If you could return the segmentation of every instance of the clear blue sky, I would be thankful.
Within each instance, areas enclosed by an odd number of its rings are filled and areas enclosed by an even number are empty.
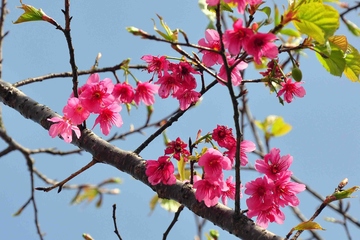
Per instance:
[[[294,127],[290,134],[272,141],[270,146],[280,148],[282,154],[290,154],[295,158],[291,169],[300,179],[309,184],[323,196],[330,194],[343,178],[349,178],[349,186],[360,185],[360,124],[360,85],[346,79],[331,76],[319,65],[313,52],[307,51],[308,56],[302,59],[301,66],[307,94],[303,99],[297,99],[289,105],[281,106],[275,96],[260,84],[249,85],[249,101],[254,117],[261,120],[271,114],[280,115]],[[132,64],[144,63],[139,58],[145,54],[178,56],[168,45],[140,39],[126,32],[125,27],[134,26],[153,33],[152,18],[156,19],[156,13],[162,16],[171,28],[180,28],[187,33],[189,40],[196,43],[203,35],[208,22],[197,6],[197,1],[184,0],[110,1],[73,1],[71,5],[73,42],[78,68],[85,71],[91,67],[98,52],[102,53],[99,67],[113,66],[128,58],[132,59]],[[118,205],[117,217],[119,229],[123,239],[160,239],[174,215],[158,208],[149,216],[149,202],[154,192],[139,182],[109,166],[99,164],[75,179],[71,183],[97,183],[109,177],[121,177],[125,183],[118,186],[122,194],[115,196],[106,196],[101,209],[96,209],[93,203],[74,206],[68,204],[76,192],[64,190],[59,194],[55,191],[49,193],[37,192],[36,197],[42,230],[46,233],[45,239],[57,240],[64,239],[81,239],[81,233],[88,232],[96,239],[116,239],[111,218],[113,203]],[[70,71],[68,52],[63,34],[48,23],[38,22],[16,25],[12,24],[23,11],[15,8],[21,3],[9,0],[5,29],[10,31],[4,42],[3,80],[12,82],[56,72]],[[38,239],[34,225],[33,209],[29,207],[18,217],[11,216],[30,197],[29,184],[29,173],[24,159],[19,153],[12,153],[0,159],[0,224],[0,239]],[[198,129],[209,132],[218,124],[233,126],[229,96],[224,87],[218,86],[206,94],[198,107],[190,111],[167,132],[171,140],[179,136],[184,139],[194,138]],[[22,145],[29,148],[55,147],[61,150],[75,149],[72,145],[66,144],[60,139],[51,139],[45,130],[7,107],[2,106],[4,122],[9,134]],[[50,80],[20,88],[28,95],[39,102],[47,105],[57,112],[61,111],[71,91],[71,78]],[[89,154],[84,153],[80,156],[57,157],[44,154],[34,156],[37,169],[53,179],[61,180],[87,163],[91,158]],[[168,239],[192,239],[196,232],[193,213],[185,209]],[[327,231],[321,233],[324,239],[344,239],[345,234],[343,228],[323,220],[324,216],[339,217],[333,210],[325,210],[317,220]],[[52,2],[34,0],[23,2],[41,8],[63,26],[63,1]],[[130,124],[137,126],[143,125],[145,114],[143,105],[138,110],[132,111],[130,117],[123,111],[124,125],[120,132],[126,132]],[[177,105],[176,100],[162,101],[157,97],[153,121],[173,111]],[[300,208],[306,217],[310,216],[321,203],[303,192],[300,196]],[[270,224],[269,230],[283,236],[297,223],[289,210],[285,209],[286,219],[284,225]],[[162,139],[158,139],[140,154],[144,159],[154,159],[163,154]],[[113,142],[117,146],[126,150],[133,150],[147,137],[138,134],[129,137],[124,141]],[[351,203],[350,214],[360,219],[359,198],[347,200]],[[148,80],[151,76],[135,70],[134,74],[142,81]],[[250,67],[245,78],[252,79],[260,76]],[[253,179],[259,175],[243,172],[243,182]],[[349,37],[349,42],[360,50],[359,38]],[[219,239],[235,239],[235,237],[222,231]],[[359,236],[359,231],[350,222],[352,237]],[[360,25],[359,16],[352,14],[354,22]],[[207,223],[205,230],[216,228],[212,223]],[[87,80],[85,76],[79,78],[81,85]],[[252,140],[250,132],[246,130],[245,137]],[[35,186],[45,186],[37,178]],[[109,74],[101,74],[101,78],[114,77]],[[256,156],[250,155],[250,162],[254,163]],[[4,149],[4,143],[0,141],[0,149]],[[338,34],[348,33],[344,28]],[[284,0],[279,5],[288,3]],[[123,77],[120,71],[117,76]],[[96,127],[95,132],[101,134]],[[241,206],[245,206],[244,198]]]

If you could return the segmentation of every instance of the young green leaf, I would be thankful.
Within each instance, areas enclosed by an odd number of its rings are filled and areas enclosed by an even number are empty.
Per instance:
[[[341,76],[344,71],[346,63],[344,57],[344,52],[340,49],[335,44],[329,43],[330,50],[330,54],[326,46],[322,46],[318,45],[315,46],[316,54],[316,56],[319,61],[324,68],[333,75],[337,76]],[[324,58],[323,56],[328,56]],[[320,52],[321,54],[317,53]]]
[[[332,36],[339,27],[340,24],[339,19],[339,15],[338,11],[334,8],[330,6],[324,4],[320,2],[306,2],[304,1],[299,7],[296,12],[296,17],[298,21],[293,21],[295,26],[301,33],[305,34],[314,39],[320,44],[324,44],[328,37]]]
[[[50,23],[56,26],[58,25],[55,20],[45,14],[41,8],[39,9],[36,8],[30,5],[24,4],[23,4],[21,0],[20,2],[22,5],[23,6],[17,7],[24,10],[24,13],[14,22],[13,23],[15,24],[32,21],[45,21]]]
[[[325,229],[321,227],[318,223],[311,221],[305,221],[307,222],[303,222],[299,224],[295,227],[292,229],[299,230],[325,230]]]
[[[350,32],[356,36],[360,36],[360,28],[354,23],[348,20],[345,20],[345,23]]]
[[[346,65],[344,71],[345,76],[352,81],[356,82],[355,81],[359,82],[360,80],[360,55],[358,50],[349,44],[346,55],[345,59]]]

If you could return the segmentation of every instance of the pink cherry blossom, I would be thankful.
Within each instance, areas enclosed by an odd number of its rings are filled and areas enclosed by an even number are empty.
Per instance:
[[[250,218],[257,216],[257,218],[256,223],[260,226],[264,228],[268,227],[269,222],[275,222],[279,224],[282,224],[285,218],[285,217],[284,213],[280,210],[278,205],[274,204],[271,200],[265,200],[263,204],[259,205],[258,203],[253,201],[249,201],[249,199],[246,200],[246,201],[248,208],[247,216]]]
[[[157,82],[154,83],[159,84],[160,84],[160,86],[158,90],[158,93],[161,98],[166,98],[171,94],[175,92],[179,89],[180,85],[180,82],[178,78],[177,78],[172,74],[165,72],[163,76],[159,78]]]
[[[275,180],[279,177],[278,176],[279,173],[288,171],[289,168],[293,160],[293,156],[287,155],[280,157],[280,150],[276,148],[272,148],[269,153],[265,155],[263,159],[256,160],[255,164],[255,168],[258,172],[266,174],[271,179]]]
[[[240,71],[241,71],[247,68],[248,64],[244,62],[240,61],[242,62],[237,63],[237,65],[232,69],[231,74],[231,80],[233,85],[236,86],[240,85],[242,78]],[[227,82],[228,79],[225,66],[223,65],[222,65],[219,71],[219,77],[220,77]],[[236,62],[235,58],[228,58],[228,63],[231,68]],[[221,81],[219,82],[223,85],[225,84]]]
[[[98,117],[95,120],[95,122],[93,128],[98,124],[100,124],[100,128],[102,132],[104,135],[108,135],[113,124],[114,125],[118,127],[121,127],[123,123],[121,116],[119,113],[122,109],[120,105],[114,103],[102,109],[101,110]]]
[[[212,137],[218,144],[221,148],[222,147],[229,149],[233,148],[236,144],[236,141],[232,133],[232,128],[228,128],[227,126],[220,125],[216,125],[218,126],[213,130]]]
[[[278,50],[277,46],[272,42],[277,39],[276,35],[275,35],[271,33],[256,33],[249,38],[248,41],[245,42],[244,49],[248,54],[253,56],[254,60],[257,64],[261,64],[261,59],[262,57],[266,57],[272,59],[276,58],[278,55]]]
[[[217,6],[215,5],[219,4],[220,0],[206,0],[206,3],[210,6]]]
[[[63,111],[64,115],[71,119],[71,123],[75,125],[79,125],[80,124],[89,117],[90,113],[82,104],[78,98],[72,97],[68,99],[67,104],[63,109]]]
[[[92,74],[89,78],[86,84],[89,85],[85,89],[79,96],[80,101],[86,108],[89,112],[100,113],[101,109],[111,104],[115,99],[112,93],[114,86],[111,79],[107,78],[99,82],[98,74]]]
[[[225,182],[222,181],[223,175],[222,177],[222,173],[220,177],[215,179],[206,177],[205,173],[205,178],[200,180],[196,181],[193,186],[196,190],[195,195],[196,198],[199,202],[204,201],[205,205],[208,207],[215,206],[218,202],[220,195],[221,197],[222,191],[228,191],[228,187]]]
[[[174,92],[174,97],[176,97],[179,101],[180,109],[183,111],[190,107],[193,103],[194,104],[200,99],[201,95],[200,93],[193,90],[181,88],[175,94]]]
[[[284,81],[281,83],[282,87],[280,91],[278,92],[277,96],[279,97],[284,94],[284,98],[287,103],[291,103],[293,99],[294,96],[300,97],[300,98],[304,97],[306,93],[305,89],[301,86],[300,87],[301,82],[291,82],[293,81],[289,78]]]
[[[244,166],[248,163],[248,159],[246,153],[252,152],[256,149],[256,145],[252,142],[248,140],[243,140],[240,144],[240,151],[241,165]]]
[[[191,65],[190,63],[183,61],[182,61],[177,64],[170,64],[170,68],[176,78],[179,79],[181,84],[181,88],[186,89],[195,89],[197,86],[196,80],[194,76],[192,75],[197,74],[201,74],[195,70]]]
[[[227,205],[227,198],[229,198],[233,200],[235,199],[235,191],[236,193],[235,183],[231,181],[233,181],[233,177],[231,176],[229,176],[226,181],[225,183],[226,183],[228,189],[226,191],[222,191],[221,199],[224,205]],[[242,183],[240,186],[240,189],[243,188]],[[240,199],[242,196],[241,191],[240,193]]]
[[[255,202],[260,205],[266,201],[270,201],[273,202],[273,198],[274,182],[269,178],[266,175],[261,178],[260,177],[245,184],[245,194],[250,195],[252,196],[246,200],[248,204],[248,201],[253,202],[251,201]]]
[[[242,48],[252,35],[254,35],[253,31],[250,29],[242,26],[243,24],[242,19],[239,18],[239,19],[234,22],[233,25],[233,29],[229,29],[225,31],[224,36],[224,42],[225,46],[232,55],[236,55],[239,54]]]
[[[198,42],[199,45],[205,47],[218,51],[219,51],[221,47],[220,44],[220,39],[219,35],[217,31],[213,29],[207,29],[205,32],[205,38],[200,39]],[[220,64],[223,62],[220,54],[215,52],[203,50],[201,50],[202,55],[203,53],[202,62],[203,62],[205,66],[210,67],[216,64]]]
[[[59,134],[63,138],[65,142],[70,143],[72,140],[72,131],[74,131],[77,138],[79,138],[81,135],[79,128],[71,123],[70,119],[69,119],[65,116],[61,118],[59,117],[53,117],[47,120],[54,123],[49,127],[49,135],[53,138],[57,137]]]
[[[211,148],[210,148],[206,150],[206,151],[200,158],[198,162],[198,165],[204,168],[205,173],[208,177],[215,178],[221,175],[222,174],[222,170],[230,170],[231,168],[231,162],[229,158],[222,155],[222,153],[215,149]]]
[[[118,102],[123,103],[131,103],[134,99],[134,92],[133,87],[129,84],[125,82],[123,83],[119,83],[115,84],[112,94]]]
[[[224,0],[224,2],[229,3],[233,3],[237,5],[237,10],[238,8],[239,13],[243,14],[245,10],[246,5],[248,4],[253,5],[259,4],[263,1],[261,0]]]
[[[156,185],[162,182],[163,184],[168,185],[172,185],[176,183],[176,179],[174,175],[174,166],[170,160],[169,162],[169,157],[167,156],[162,156],[155,160],[147,160],[145,164],[146,168],[146,169],[145,173],[148,178],[148,180],[152,185]]]
[[[165,71],[163,72],[167,71],[168,66],[169,62],[166,58],[166,56],[157,57],[150,55],[144,55],[141,59],[147,62],[148,64],[148,65],[147,69],[150,74],[150,72],[154,72],[159,75],[157,76],[160,77],[163,75],[162,72]]]
[[[254,151],[256,148],[255,144],[252,142],[248,140],[243,140],[240,144],[240,162],[241,166],[246,166],[247,162],[248,164],[248,159],[246,153],[248,153]],[[227,151],[224,152],[225,155],[229,157],[229,158],[232,162],[232,166],[235,158],[236,150],[236,144],[234,144],[234,146]]]
[[[295,195],[305,190],[306,186],[304,184],[300,184],[295,182],[291,182],[291,172],[283,172],[279,174],[278,179],[273,183],[275,183],[274,192],[275,197],[274,198],[277,203],[281,206],[283,207],[287,205],[293,206],[294,207],[299,205],[299,200],[297,196]]]
[[[137,84],[137,88],[135,90],[134,100],[137,105],[139,105],[141,100],[142,101],[143,101],[145,105],[149,106],[153,104],[154,104],[155,100],[154,93],[155,95],[158,91],[159,86],[146,82],[142,83],[140,80]]]
[[[187,161],[187,159],[190,154],[190,152],[186,149],[187,145],[188,144],[184,143],[179,137],[174,141],[172,141],[167,144],[167,148],[165,150],[165,154],[173,154],[173,157],[179,161],[182,156],[184,160]]]

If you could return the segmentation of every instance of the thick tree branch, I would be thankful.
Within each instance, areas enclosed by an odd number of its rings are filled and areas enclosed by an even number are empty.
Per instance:
[[[99,137],[89,130],[86,129],[82,131],[82,135],[80,139],[72,138],[74,139],[72,143],[88,152],[100,162],[110,165],[120,170],[129,174],[136,179],[144,183],[158,193],[159,197],[174,199],[185,206],[197,215],[207,219],[228,232],[240,238],[247,240],[281,240],[284,239],[258,226],[251,220],[244,215],[235,215],[233,210],[219,203],[215,206],[210,208],[206,207],[204,203],[196,200],[194,192],[190,184],[185,184],[179,181],[175,184],[170,186],[161,184],[153,186],[149,183],[145,174],[145,162],[142,158],[131,152],[125,151],[114,146]],[[47,119],[57,115],[54,111],[44,105],[38,103],[7,82],[0,80],[0,101],[14,109],[26,118],[30,119],[39,124],[45,129],[49,129],[51,124]]]

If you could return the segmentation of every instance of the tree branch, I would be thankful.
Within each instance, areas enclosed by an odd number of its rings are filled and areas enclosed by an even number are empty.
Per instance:
[[[240,238],[247,240],[257,239],[258,240],[280,240],[284,239],[258,226],[251,220],[244,215],[235,215],[233,210],[219,203],[215,206],[210,208],[206,207],[204,203],[196,200],[194,192],[190,184],[185,184],[179,181],[175,184],[170,186],[161,184],[153,186],[149,183],[145,171],[145,160],[131,152],[122,150],[112,145],[99,137],[90,130],[86,129],[82,131],[82,135],[80,139],[73,138],[73,144],[83,149],[93,155],[99,162],[111,165],[121,171],[129,174],[133,177],[151,188],[162,198],[172,199],[182,204],[197,215],[207,219],[228,232]],[[47,119],[57,115],[54,111],[44,105],[40,104],[27,96],[9,83],[0,79],[0,101],[17,111],[25,117],[41,125],[44,129],[48,130],[51,124]]]

